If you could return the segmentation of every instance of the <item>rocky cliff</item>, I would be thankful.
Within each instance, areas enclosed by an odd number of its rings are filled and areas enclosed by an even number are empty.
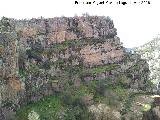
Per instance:
[[[92,82],[97,81],[103,85],[108,85],[113,86],[120,85],[126,88],[130,88],[144,91],[147,84],[149,70],[148,69],[148,65],[144,59],[141,59],[139,55],[127,53],[121,43],[119,37],[117,37],[117,32],[112,20],[108,17],[100,16],[83,16],[79,17],[64,17],[44,19],[18,20],[3,18],[0,23],[1,27],[0,40],[1,43],[0,48],[1,52],[0,60],[1,70],[0,68],[1,82],[1,116],[4,119],[12,119],[7,117],[12,115],[7,116],[3,113],[7,110],[9,114],[14,114],[14,109],[20,108],[23,104],[27,104],[31,102],[35,102],[41,99],[45,96],[50,96],[68,90],[72,86],[78,89],[83,84],[88,85]],[[107,93],[103,93],[100,86],[99,91],[103,94]],[[10,107],[7,107],[8,103]]]

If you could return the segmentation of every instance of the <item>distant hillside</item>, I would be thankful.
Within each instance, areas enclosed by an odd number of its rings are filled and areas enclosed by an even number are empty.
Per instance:
[[[151,71],[150,75],[150,79],[158,88],[158,84],[160,81],[160,38],[158,37],[153,40],[147,43],[142,46],[135,48],[136,53],[140,54],[142,57],[142,58],[146,59],[149,65],[150,73]]]
[[[134,53],[134,48],[125,48],[125,51],[129,53]]]

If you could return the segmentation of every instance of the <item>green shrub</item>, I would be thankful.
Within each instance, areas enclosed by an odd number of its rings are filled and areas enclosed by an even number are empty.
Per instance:
[[[125,100],[128,95],[129,94],[128,89],[126,89],[120,86],[116,86],[113,90],[117,95],[118,96],[120,101],[121,101]]]
[[[31,58],[38,60],[36,61],[41,61],[42,59],[41,54],[38,52],[34,50],[28,49],[27,51],[26,49],[26,54],[27,54],[29,59],[33,59]]]
[[[141,109],[143,112],[146,112],[150,110],[151,109],[151,105],[149,104],[144,104]]]
[[[103,73],[103,72],[112,70],[117,68],[119,66],[116,64],[110,64],[108,65],[107,63],[107,65],[95,67],[96,68],[87,69],[83,71],[85,73],[83,74],[88,74],[95,75],[99,73]]]

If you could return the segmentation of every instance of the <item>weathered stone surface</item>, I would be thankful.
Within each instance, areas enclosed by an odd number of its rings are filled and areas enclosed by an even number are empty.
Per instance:
[[[42,19],[34,19],[23,21],[21,20],[17,22],[15,26],[16,30],[20,35],[22,37],[35,37],[35,35],[40,34],[47,34],[47,36],[49,39],[48,43],[60,43],[63,41],[72,39],[87,38],[92,38],[109,37],[113,37],[117,34],[112,21],[111,22],[110,18],[103,17],[91,16],[87,18],[82,16],[83,17],[78,17],[68,18],[64,17],[60,18]]]
[[[106,105],[104,104],[100,104],[96,105],[92,105],[88,108],[92,113],[94,117],[95,120],[101,120],[99,119],[108,120],[108,118],[111,119],[116,120],[120,120],[121,118],[121,116],[119,112],[118,111],[114,111]]]
[[[105,62],[105,64],[110,63],[115,63],[121,61],[123,57],[124,53],[123,54],[123,49],[117,50],[117,47],[111,45],[111,43],[107,42],[103,43],[105,44],[99,44],[96,46],[92,45],[94,46],[91,46],[89,45],[81,49],[80,54],[81,52],[83,59],[84,57],[84,63],[89,64],[103,65]]]
[[[3,34],[1,33],[0,35],[2,40],[4,40],[2,44],[4,47],[4,52],[2,54],[2,75],[3,79],[4,77],[8,78],[7,77],[17,76],[18,66],[18,43],[16,33],[12,32],[13,33],[3,33]]]

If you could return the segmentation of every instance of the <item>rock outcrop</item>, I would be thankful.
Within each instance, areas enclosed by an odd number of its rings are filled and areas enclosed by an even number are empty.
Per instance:
[[[1,57],[0,55],[1,74],[1,88],[3,89],[1,95],[1,100],[2,114],[6,107],[4,103],[9,101],[11,102],[10,107],[16,109],[23,104],[26,104],[30,102],[34,102],[39,100],[45,96],[50,96],[65,90],[70,85],[77,87],[83,82],[88,83],[94,80],[102,81],[105,80],[109,85],[109,80],[113,85],[122,84],[128,88],[144,90],[148,76],[148,65],[145,60],[141,59],[139,55],[127,53],[122,45],[119,38],[116,36],[117,32],[112,20],[108,17],[100,16],[82,16],[80,17],[71,17],[69,18],[65,17],[45,19],[18,20],[2,18],[1,23],[1,27],[0,40],[1,44],[0,49]]]

